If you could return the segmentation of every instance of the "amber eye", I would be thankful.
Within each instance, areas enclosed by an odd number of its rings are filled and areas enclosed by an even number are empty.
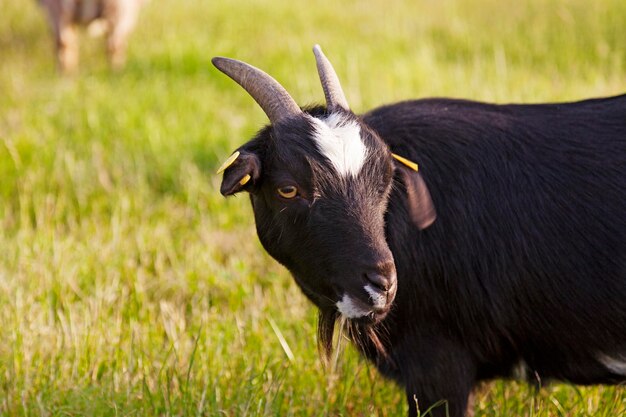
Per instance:
[[[294,198],[297,195],[298,191],[296,187],[291,185],[287,186],[286,186],[278,188],[278,192],[281,197],[288,199]]]

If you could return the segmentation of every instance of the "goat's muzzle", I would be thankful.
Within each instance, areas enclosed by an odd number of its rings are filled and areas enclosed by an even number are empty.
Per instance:
[[[389,312],[396,294],[397,286],[397,280],[395,266],[392,260],[389,261],[379,262],[372,266],[361,268],[361,278],[355,281],[342,282],[341,288],[337,288],[337,292],[339,300],[336,304],[337,309],[345,318],[365,323],[375,323],[381,321]]]

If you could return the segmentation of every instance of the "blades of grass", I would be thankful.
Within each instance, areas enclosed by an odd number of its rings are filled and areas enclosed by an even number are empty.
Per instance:
[[[282,333],[272,318],[268,317],[267,319],[275,334],[278,339],[281,346],[290,363],[294,361],[294,356],[292,351]]]

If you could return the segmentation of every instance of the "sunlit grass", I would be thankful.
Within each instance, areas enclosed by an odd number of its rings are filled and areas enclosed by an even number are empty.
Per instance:
[[[131,41],[128,64],[122,73],[108,71],[100,40],[82,37],[81,71],[76,77],[62,78],[55,73],[51,38],[35,1],[0,0],[0,379],[0,415],[240,415],[281,416],[298,415],[395,416],[405,412],[404,395],[347,347],[334,369],[322,369],[315,343],[315,312],[282,268],[264,254],[257,241],[247,197],[222,200],[214,171],[221,160],[266,122],[263,114],[249,97],[209,64],[214,54],[241,58],[272,73],[302,105],[322,100],[310,47],[319,42],[337,68],[352,107],[359,112],[387,102],[423,96],[451,96],[503,102],[556,101],[622,93],[626,88],[626,3],[619,1],[410,1],[282,2],[278,1],[202,2],[187,0],[154,0],[149,4]],[[578,388],[560,384],[539,390],[511,382],[494,382],[478,390],[475,416],[620,416],[626,412],[625,388]],[[290,360],[277,334],[281,333],[294,357]]]

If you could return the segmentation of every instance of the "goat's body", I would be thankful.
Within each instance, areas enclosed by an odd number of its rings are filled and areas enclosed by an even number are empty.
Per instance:
[[[219,57],[212,61],[256,99],[272,122],[226,161],[220,192],[228,196],[244,190],[250,193],[259,238],[267,252],[289,269],[298,285],[320,311],[318,334],[323,353],[331,353],[335,319],[342,316],[346,333],[383,374],[396,380],[406,390],[411,417],[444,401],[448,404],[431,410],[431,416],[464,417],[472,389],[480,380],[513,376],[516,370],[539,383],[552,378],[582,384],[626,382],[626,96],[562,104],[498,105],[447,99],[410,101],[382,107],[357,118],[349,109],[333,68],[317,45],[314,51],[327,106],[301,111],[286,91],[267,74],[244,63]]]
[[[378,356],[375,348],[364,346],[365,353],[378,363],[381,371],[401,383],[420,404],[431,404],[444,397],[451,403],[451,416],[462,415],[470,388],[481,379],[510,376],[514,368],[522,366],[533,379],[559,379],[581,384],[614,383],[626,380],[626,96],[563,104],[517,105],[493,105],[459,100],[435,99],[406,102],[380,108],[363,115],[363,119],[395,152],[418,162],[439,215],[432,227],[421,231],[409,222],[402,184],[398,184],[389,199],[386,232],[398,273],[398,291],[391,314],[382,322],[390,361]]]
[[[39,0],[46,12],[54,35],[58,62],[60,69],[66,72],[72,72],[76,70],[78,65],[78,42],[76,30],[76,25],[89,25],[98,20],[102,22],[107,35],[107,49],[111,65],[115,68],[121,67],[125,63],[127,39],[134,27],[141,7],[145,0]]]

